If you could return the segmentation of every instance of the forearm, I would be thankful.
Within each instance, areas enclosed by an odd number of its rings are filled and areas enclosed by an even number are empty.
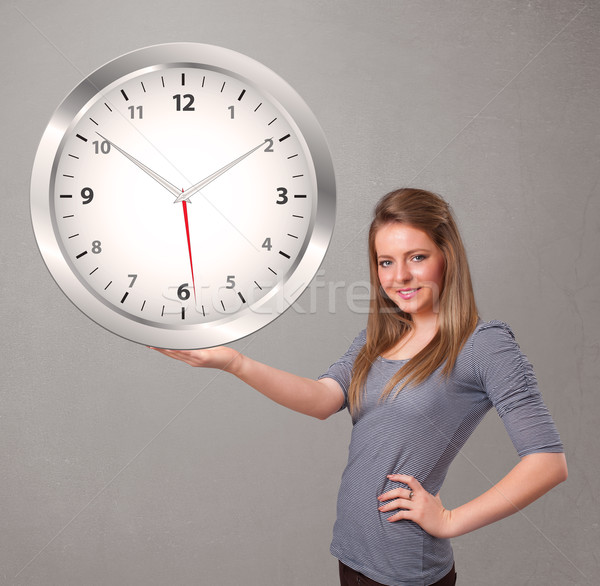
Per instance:
[[[202,350],[186,350],[154,349],[168,357],[179,360],[193,367],[215,368],[231,373],[257,390],[270,399],[288,408],[323,420],[340,409],[344,401],[344,394],[340,385],[332,379],[327,378],[317,381],[285,372],[250,359],[234,349],[226,347],[216,347]]]
[[[480,496],[450,512],[450,525],[452,529],[452,537],[464,534],[506,517],[522,509],[540,497],[562,481],[566,480],[567,470],[564,454],[554,453],[536,453],[525,457],[497,484]]]
[[[281,405],[298,412],[318,418],[323,420],[340,409],[343,402],[343,395],[337,384],[331,380],[322,380],[318,381],[292,374],[253,360],[244,355],[240,355],[227,370],[265,396]]]

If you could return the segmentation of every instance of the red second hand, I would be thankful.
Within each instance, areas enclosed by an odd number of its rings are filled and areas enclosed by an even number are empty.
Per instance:
[[[193,265],[191,244],[189,226],[188,216],[187,209],[187,200],[183,199],[182,202],[185,224],[187,240],[189,256],[192,278],[193,287],[194,293],[194,298],[196,302],[196,293],[194,273]]]

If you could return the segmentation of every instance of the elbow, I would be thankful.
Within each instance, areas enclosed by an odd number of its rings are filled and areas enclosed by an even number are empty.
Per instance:
[[[552,454],[552,458],[551,477],[553,481],[554,486],[566,481],[568,477],[568,469],[565,454],[563,453],[558,453],[556,454]]]
[[[568,479],[568,471],[565,454],[564,453],[544,452],[531,454],[522,458],[528,461],[532,467],[531,470],[534,476],[540,479],[542,490],[542,494]]]
[[[324,421],[330,417],[333,413],[327,412],[319,412],[312,414],[313,417],[321,421]]]
[[[560,468],[558,472],[558,477],[559,479],[557,484],[564,482],[568,479],[568,469],[567,465],[566,458],[563,453],[563,456]]]
[[[319,407],[321,408],[317,408],[310,414],[315,418],[323,421],[340,411],[340,406],[336,405],[333,406],[329,405],[323,405]]]

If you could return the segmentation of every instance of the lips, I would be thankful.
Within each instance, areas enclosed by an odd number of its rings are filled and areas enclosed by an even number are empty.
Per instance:
[[[412,299],[417,293],[421,288],[422,287],[418,287],[414,289],[399,289],[398,292],[398,296],[399,294],[401,298],[405,300]]]

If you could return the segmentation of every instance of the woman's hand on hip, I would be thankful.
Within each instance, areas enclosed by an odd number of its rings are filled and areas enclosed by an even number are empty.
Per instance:
[[[387,522],[395,522],[403,520],[410,520],[416,523],[424,530],[435,537],[444,538],[452,537],[451,522],[452,512],[444,508],[439,495],[430,495],[414,477],[400,474],[392,474],[387,476],[389,480],[403,484],[409,488],[399,487],[386,492],[379,496],[378,500],[383,503],[378,509],[381,512],[399,511],[387,518]]]

